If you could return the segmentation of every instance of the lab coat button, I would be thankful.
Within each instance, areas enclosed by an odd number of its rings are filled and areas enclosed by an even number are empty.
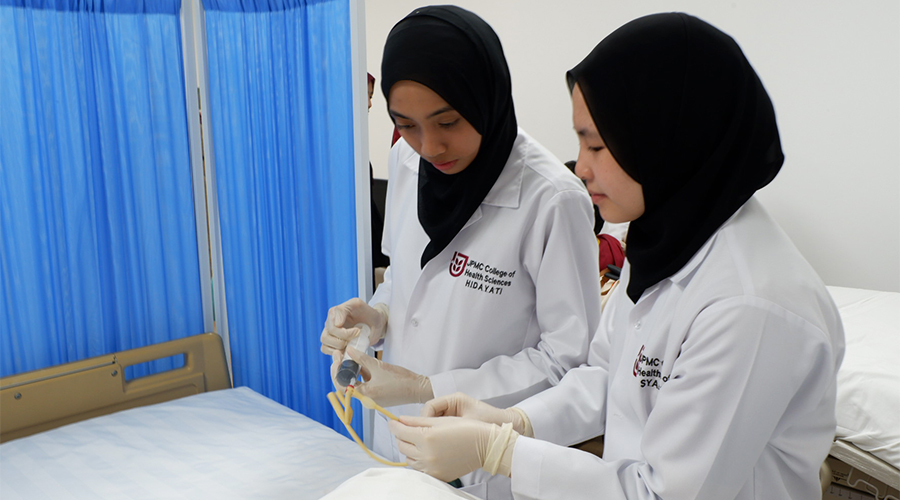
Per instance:
[[[641,328],[641,321],[637,321],[634,326],[635,329],[638,330]]]
[[[417,327],[419,323],[418,322],[416,319],[413,319],[411,322],[411,323],[413,327]]]

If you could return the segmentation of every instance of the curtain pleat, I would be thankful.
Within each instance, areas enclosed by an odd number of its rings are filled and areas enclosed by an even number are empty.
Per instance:
[[[192,194],[178,1],[136,2],[90,1],[0,1],[0,376],[203,333],[198,255]],[[180,365],[180,360],[166,360],[126,371],[126,377],[134,377]]]
[[[329,372],[331,359],[319,351],[319,338],[328,308],[357,295],[353,132],[352,128],[349,1],[247,1],[205,0],[210,84],[210,119],[214,150],[230,340],[235,386],[246,386],[335,429],[344,432],[325,396],[332,388]]]

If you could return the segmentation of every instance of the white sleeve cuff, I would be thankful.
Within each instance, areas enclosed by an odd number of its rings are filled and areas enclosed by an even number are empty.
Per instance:
[[[431,382],[433,394],[435,398],[451,394],[458,392],[456,384],[451,372],[445,372],[441,373],[435,374],[427,376]]]

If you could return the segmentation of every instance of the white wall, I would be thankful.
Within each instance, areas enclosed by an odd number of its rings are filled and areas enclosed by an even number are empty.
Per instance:
[[[563,160],[575,159],[577,142],[572,130],[569,98],[563,74],[581,60],[606,34],[633,18],[650,13],[677,10],[696,15],[735,37],[767,87],[776,109],[786,160],[780,175],[758,195],[828,285],[900,291],[900,3],[895,0],[838,1],[718,0],[641,1],[585,0],[458,0],[456,4],[476,12],[492,25],[502,40],[511,70],[519,124]],[[368,70],[379,79],[382,45],[391,27],[413,9],[428,3],[408,0],[374,0],[366,4]],[[370,115],[370,154],[376,177],[387,178],[387,161],[392,127],[379,86]]]

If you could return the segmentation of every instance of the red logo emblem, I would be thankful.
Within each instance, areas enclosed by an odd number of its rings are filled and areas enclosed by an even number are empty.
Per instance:
[[[463,272],[467,264],[469,257],[459,252],[455,252],[452,259],[449,267],[449,271],[452,277],[456,277],[460,276]]]
[[[633,374],[636,378],[637,377],[642,356],[645,346],[642,345],[642,346],[638,354],[634,364],[633,370]]]

